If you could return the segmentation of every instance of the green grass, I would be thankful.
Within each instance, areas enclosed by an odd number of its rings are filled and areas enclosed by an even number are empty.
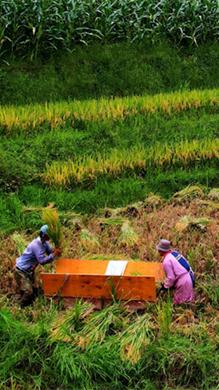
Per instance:
[[[45,125],[38,129],[16,131],[2,136],[0,147],[0,182],[2,190],[1,201],[1,231],[9,231],[26,226],[39,227],[39,218],[36,213],[32,213],[31,219],[22,213],[22,205],[46,205],[53,200],[60,210],[73,210],[84,213],[93,213],[98,209],[106,206],[113,207],[119,207],[135,201],[144,199],[149,192],[154,192],[168,198],[175,192],[190,184],[201,184],[208,187],[218,186],[217,159],[217,148],[218,122],[218,105],[193,108],[169,114],[158,111],[152,113],[129,115],[122,118],[98,120],[98,113],[93,102],[93,106],[97,120],[77,120],[74,127],[66,126],[51,130]],[[66,185],[57,190],[52,176],[50,181],[54,188],[50,189],[46,187],[42,176],[53,167],[67,165],[68,160],[74,161],[76,165],[86,173],[82,180],[72,180]],[[182,100],[183,95],[177,94],[161,95],[158,105],[175,96]],[[204,96],[217,96],[217,90],[204,92]],[[184,96],[189,101],[197,94],[187,92]],[[211,149],[206,145],[211,145],[216,151],[215,157],[208,155]],[[134,100],[132,99],[121,100],[121,104],[125,105]],[[85,109],[86,103],[78,101],[77,106]],[[102,172],[103,167],[108,161],[109,171]],[[183,156],[190,150],[191,156],[186,161]],[[90,163],[95,172],[90,177],[89,170]],[[148,100],[153,106],[153,96]],[[100,100],[102,104],[106,107],[106,101]],[[116,153],[118,158],[111,159]],[[135,151],[135,153],[132,157],[130,151]],[[116,167],[114,160],[121,167]],[[145,158],[141,159],[143,150]],[[115,164],[116,173],[112,168]],[[140,160],[140,166],[135,164]],[[140,98],[141,104],[145,100]],[[130,160],[128,165],[124,162]]]
[[[9,59],[7,56],[6,63],[2,62],[0,66],[0,89],[5,92],[0,95],[0,103],[5,105],[12,104],[19,105],[77,99],[89,99],[102,97],[153,94],[183,89],[203,89],[219,87],[219,71],[218,67],[219,55],[219,43],[207,43],[198,47],[178,49],[165,41],[152,45],[146,42],[139,44],[120,43],[109,45],[94,45],[86,47],[75,47],[71,54],[60,52],[56,56],[32,62],[27,60]]]
[[[83,310],[83,303],[77,303],[76,307],[65,313],[66,322],[65,331],[67,336],[73,330],[71,342],[51,339],[51,329],[54,325],[55,318],[59,319],[61,314],[45,302],[40,302],[48,309],[41,311],[41,318],[36,319],[34,324],[31,319],[31,313],[40,314],[40,307],[26,310],[13,315],[5,308],[0,309],[0,335],[1,345],[0,368],[0,382],[3,389],[12,386],[24,386],[32,389],[54,387],[78,389],[139,389],[154,389],[158,386],[165,386],[207,389],[217,387],[218,375],[218,357],[217,344],[209,338],[207,333],[201,329],[199,323],[193,330],[195,336],[196,328],[202,331],[202,337],[196,338],[186,336],[173,329],[167,337],[160,336],[152,322],[153,311],[157,308],[151,306],[152,313],[146,313],[142,316],[130,315],[116,303],[100,312],[90,314],[79,323],[79,317],[74,313]],[[76,344],[77,337],[82,335],[89,336],[90,343],[84,344],[83,348]],[[135,345],[131,345],[134,339],[130,336],[134,333],[137,338]],[[96,338],[95,326],[99,326]],[[103,315],[109,311],[109,318]]]

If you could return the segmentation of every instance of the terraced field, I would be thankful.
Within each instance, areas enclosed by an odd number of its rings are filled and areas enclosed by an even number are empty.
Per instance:
[[[12,47],[10,41],[3,43],[8,57],[0,68],[0,85],[3,92],[0,98],[0,196],[0,387],[4,390],[36,389],[85,390],[181,390],[218,389],[219,349],[218,307],[219,303],[219,254],[218,249],[219,221],[219,129],[218,44],[195,48],[187,47],[185,51],[163,46],[117,44],[81,48],[65,57],[35,60],[47,41],[43,39],[39,47],[35,39],[33,47],[26,42],[30,51],[25,52],[25,60],[13,58],[14,53],[23,53],[22,40]],[[56,218],[60,217],[58,228],[62,230],[62,255],[69,258],[94,259],[122,259],[158,261],[156,245],[160,236],[169,239],[188,259],[196,274],[196,303],[190,306],[173,307],[170,295],[154,303],[145,303],[144,313],[131,313],[112,293],[113,303],[97,313],[88,302],[78,301],[69,309],[60,298],[56,303],[39,295],[33,305],[22,310],[16,301],[13,274],[15,259],[35,236],[51,210],[55,210]],[[215,26],[209,22],[212,11],[211,2],[207,1],[205,9],[209,9],[207,37]],[[24,0],[17,5],[26,12],[32,0]],[[184,8],[177,2],[181,12],[192,9],[193,2],[187,2]],[[191,39],[205,40],[203,28]],[[47,16],[49,1],[56,7],[56,1],[49,0],[43,4]],[[31,26],[26,24],[17,32],[31,31]],[[16,25],[9,25],[9,33],[16,33]],[[12,10],[16,1],[7,8],[4,1],[4,10]],[[64,1],[68,6],[72,6],[73,1]],[[52,264],[45,269],[53,272]],[[134,7],[140,3],[129,1]],[[31,56],[31,62],[26,61],[26,56]],[[198,5],[204,10],[202,0]],[[176,22],[173,13],[171,23]],[[102,7],[109,3],[101,1]],[[123,2],[115,1],[117,6]]]
[[[4,191],[16,191],[16,194],[9,198],[2,194],[1,199],[1,209],[4,216],[4,207],[10,214],[10,202],[17,202],[17,206],[21,208],[22,204],[36,206],[54,202],[62,210],[74,209],[75,211],[91,213],[103,206],[121,206],[134,201],[143,199],[151,191],[167,197],[187,184],[201,184],[207,186],[218,186],[219,130],[218,126],[219,100],[219,89],[176,92],[151,96],[66,102],[35,105],[2,107],[0,117],[2,172],[0,181]]]

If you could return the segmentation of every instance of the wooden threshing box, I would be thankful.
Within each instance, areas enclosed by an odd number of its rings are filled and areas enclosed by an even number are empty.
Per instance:
[[[156,297],[156,283],[162,281],[164,277],[163,271],[161,263],[156,262],[126,261],[84,260],[65,259],[61,259],[56,262],[56,273],[42,273],[41,276],[43,283],[44,295],[51,297],[59,296],[68,297],[96,298],[111,299],[114,293],[119,300],[134,300],[155,301]]]

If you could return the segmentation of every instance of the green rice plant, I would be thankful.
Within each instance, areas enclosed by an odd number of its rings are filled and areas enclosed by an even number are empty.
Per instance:
[[[46,371],[48,366],[46,361],[43,357],[43,353],[49,354],[46,342],[46,327],[31,325],[15,319],[8,311],[4,309],[0,311],[0,334],[1,346],[0,369],[0,382],[9,383],[11,378],[15,379],[19,383],[23,386],[27,383],[33,384],[33,372],[37,378],[42,373]]]
[[[144,352],[147,347],[154,339],[154,334],[153,330],[154,326],[151,318],[149,314],[146,313],[131,319],[129,324],[126,328],[119,336],[120,349],[121,359],[124,361],[129,361],[132,365],[136,365],[141,358]]]
[[[61,226],[57,209],[53,208],[52,209],[46,208],[45,207],[42,211],[42,218],[43,222],[49,226],[49,235],[52,240],[54,243],[55,247],[61,247],[62,239],[62,233]]]
[[[185,388],[201,388],[205,389],[212,388],[217,385],[218,377],[216,373],[218,369],[218,363],[217,348],[214,342],[205,339],[196,343],[188,337],[182,336],[177,333],[160,339],[149,348],[149,351],[144,354],[142,361],[142,375],[146,375],[150,371],[150,377],[152,378],[156,377],[158,383],[162,383],[171,384],[171,387],[175,389],[184,387]]]
[[[129,221],[125,221],[122,226],[121,229],[121,233],[118,239],[118,242],[122,245],[130,247],[130,246],[137,245],[139,240],[139,236],[138,235],[131,226]]]
[[[170,297],[169,295],[166,301],[161,301],[157,306],[157,323],[159,331],[160,336],[163,337],[167,337],[169,336],[171,331],[171,327],[173,311],[173,305]]]
[[[205,302],[210,302],[210,303],[213,307],[217,308],[219,303],[219,284],[217,279],[215,280],[213,279],[211,275],[206,275],[205,278],[205,280],[200,283],[197,284],[197,289],[198,293],[204,295],[204,298]]]
[[[53,376],[55,372],[56,381],[66,388],[71,387],[73,382],[76,389],[87,389],[92,388],[91,372],[90,367],[90,361],[86,354],[81,354],[78,348],[68,343],[57,343],[52,350],[51,359],[50,363],[53,371]]]

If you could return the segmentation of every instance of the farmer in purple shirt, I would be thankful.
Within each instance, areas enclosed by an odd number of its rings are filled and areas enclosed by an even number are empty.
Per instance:
[[[60,256],[61,252],[59,248],[52,249],[48,242],[49,240],[48,229],[48,225],[43,225],[40,230],[39,236],[30,243],[26,248],[23,253],[20,257],[16,259],[15,274],[15,278],[18,290],[21,296],[21,307],[25,307],[33,302],[35,289],[34,271],[38,264],[44,265],[53,261],[56,256]]]
[[[170,241],[162,239],[156,247],[159,253],[163,258],[163,266],[166,277],[165,281],[160,290],[166,291],[171,288],[175,289],[174,290],[174,304],[180,304],[189,302],[193,301],[194,297],[194,292],[193,290],[195,282],[195,278],[194,273],[191,268],[187,260],[177,251],[171,249]]]

